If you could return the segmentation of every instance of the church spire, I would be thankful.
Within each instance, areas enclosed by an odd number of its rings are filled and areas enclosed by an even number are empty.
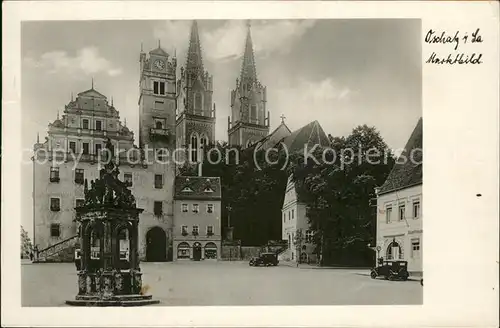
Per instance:
[[[200,39],[199,37],[197,21],[195,19],[192,24],[191,29],[189,44],[187,57],[186,70],[191,71],[195,71],[202,72],[204,71],[203,67],[201,49]]]
[[[253,44],[251,36],[251,28],[250,21],[247,21],[247,32],[243,60],[241,72],[240,82],[247,81],[251,83],[257,81],[257,75],[256,71],[254,54],[253,49]]]

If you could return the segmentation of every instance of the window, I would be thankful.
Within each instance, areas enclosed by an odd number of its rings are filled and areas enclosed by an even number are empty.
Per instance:
[[[419,200],[415,200],[414,202],[413,200],[413,218],[415,219],[420,217],[420,202]]]
[[[124,184],[125,182],[126,186],[131,187],[133,184],[133,177],[132,173],[124,173]]]
[[[207,204],[207,213],[213,213],[213,209],[214,205],[212,204]]]
[[[206,136],[203,135],[200,140],[200,145],[202,150],[205,150],[207,144],[207,140]]]
[[[164,149],[158,149],[157,152],[157,160],[163,162],[167,161],[166,160],[166,153]]]
[[[82,124],[82,128],[85,129],[89,129],[89,120],[87,119],[83,119]]]
[[[163,203],[160,201],[155,201],[154,204],[154,215],[157,216],[162,216],[163,212],[162,207]]]
[[[102,122],[99,120],[98,119],[95,123],[95,130],[100,131],[102,130]]]
[[[164,102],[162,101],[155,101],[154,105],[154,109],[157,109],[158,110],[163,108]]]
[[[288,215],[288,220],[291,220],[291,213],[289,210]]]
[[[70,140],[69,145],[70,152],[74,154],[75,152],[76,154],[76,142],[72,141],[71,142]]]
[[[50,182],[59,182],[59,167],[51,167],[50,170]]]
[[[84,182],[84,170],[82,169],[75,169],[75,183],[79,184],[83,184]]]
[[[198,148],[198,140],[196,136],[194,135],[192,135],[191,140],[191,161],[193,162],[197,162],[197,158],[198,152],[197,154]]]
[[[392,208],[393,207],[389,206],[387,207],[386,208],[386,223],[390,223],[391,222]]]
[[[95,145],[95,153],[96,155],[100,155],[101,150],[102,148],[102,144],[98,143],[96,144]]]
[[[51,237],[59,237],[60,235],[60,224],[51,224],[50,227],[50,231]]]
[[[287,221],[286,220],[286,213],[283,213],[283,222]]]
[[[88,153],[89,155],[89,143],[85,143],[85,142],[81,145],[83,145],[83,154],[87,155]]]
[[[209,227],[208,225],[206,229],[207,229],[206,233],[207,231],[207,235],[211,235],[215,234],[213,232],[213,226],[209,225]]]
[[[195,97],[194,106],[195,110],[200,111],[202,110],[202,97],[201,93],[197,92],[195,95]]]
[[[182,212],[184,213],[188,212],[188,204],[184,204],[180,205],[182,206]]]
[[[255,120],[256,118],[257,120],[257,110],[256,105],[252,105],[251,108],[251,118]]]
[[[401,205],[399,205],[399,220],[401,221],[405,219],[405,205],[403,204]]]
[[[214,192],[208,185],[204,190],[205,193],[210,193]]]
[[[161,82],[155,81],[153,83],[153,93],[157,95],[164,95],[165,93],[165,82]]]
[[[58,198],[51,198],[50,201],[50,207],[51,211],[60,211],[60,199]]]
[[[181,190],[183,191],[181,192],[184,192],[189,193],[194,191],[188,186],[187,186]]]
[[[199,213],[199,205],[197,204],[193,204],[192,207],[192,211],[195,213]]]
[[[163,176],[160,174],[155,174],[154,181],[154,185],[156,189],[161,189],[163,186]]]
[[[411,257],[414,258],[419,258],[420,256],[420,240],[418,239],[413,239],[411,240],[412,246],[412,250]]]
[[[84,206],[84,201],[85,203],[84,199],[76,199],[76,207],[80,207]]]
[[[193,225],[192,230],[193,235],[198,235],[199,231],[199,229],[198,225]]]
[[[162,122],[158,121],[155,123],[155,128],[158,129],[163,129],[163,127]]]
[[[188,234],[188,230],[187,232],[188,226],[184,225],[182,226],[181,227],[181,234],[185,236],[186,235]]]
[[[313,242],[313,231],[309,230],[307,230],[306,233],[306,242],[309,243]]]
[[[294,219],[294,209],[292,209],[292,211],[291,214],[292,212],[291,218]]]

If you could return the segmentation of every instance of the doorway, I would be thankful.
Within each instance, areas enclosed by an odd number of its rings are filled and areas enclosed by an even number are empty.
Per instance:
[[[196,261],[200,261],[201,259],[201,251],[202,253],[201,244],[199,243],[195,243],[193,246],[193,260]]]
[[[148,231],[146,235],[146,261],[151,262],[162,262],[166,261],[166,245],[167,247],[166,238],[166,233],[162,228],[158,227],[154,227]]]

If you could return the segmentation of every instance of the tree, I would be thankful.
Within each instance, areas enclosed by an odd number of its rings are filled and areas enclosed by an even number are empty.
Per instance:
[[[33,249],[32,244],[27,232],[25,230],[21,224],[21,257],[23,258],[30,255]]]
[[[320,256],[320,264],[362,264],[371,263],[371,254],[365,245],[373,241],[375,234],[375,214],[369,204],[369,200],[375,196],[374,188],[384,182],[394,163],[393,157],[387,146],[375,128],[364,125],[356,127],[349,136],[337,138],[331,136],[332,146],[336,156],[327,162],[322,161],[318,163],[310,159],[306,161],[301,154],[297,155],[289,169],[294,179],[301,198],[307,205],[307,213],[311,230],[315,231],[313,240],[316,246],[316,251]],[[320,159],[325,149],[318,147],[313,155]]]
[[[293,242],[296,248],[297,260],[297,264],[299,264],[301,263],[301,259],[302,247],[304,241],[304,237],[302,229],[297,229],[295,234]]]

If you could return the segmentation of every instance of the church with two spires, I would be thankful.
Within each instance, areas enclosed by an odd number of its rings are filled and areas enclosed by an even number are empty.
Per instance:
[[[38,248],[38,261],[52,261],[72,259],[79,242],[77,236],[78,227],[74,220],[75,208],[83,204],[85,181],[97,180],[99,169],[98,156],[109,138],[115,149],[120,149],[120,179],[127,183],[136,199],[138,207],[144,209],[139,221],[139,255],[141,260],[152,261],[220,259],[222,251],[221,178],[200,176],[190,177],[180,176],[174,161],[145,161],[143,149],[152,149],[155,157],[160,159],[165,149],[178,154],[193,163],[200,162],[203,146],[215,143],[216,106],[213,101],[213,77],[204,67],[197,21],[193,21],[191,28],[186,63],[178,70],[176,56],[168,53],[159,46],[147,54],[141,49],[139,57],[140,68],[139,89],[139,129],[138,146],[135,142],[135,135],[120,119],[119,112],[108,98],[93,88],[79,94],[66,105],[62,116],[49,124],[45,142],[38,140],[34,146],[33,167],[33,243]],[[297,134],[290,131],[283,122],[270,134],[270,115],[267,109],[267,88],[258,80],[250,28],[248,24],[241,72],[234,88],[230,93],[231,107],[228,119],[228,141],[230,145],[248,147],[258,142],[272,146],[281,140],[295,138]],[[328,141],[322,130],[316,134],[320,143]],[[92,236],[92,242],[97,248],[99,236]],[[127,158],[121,157],[126,152]]]

